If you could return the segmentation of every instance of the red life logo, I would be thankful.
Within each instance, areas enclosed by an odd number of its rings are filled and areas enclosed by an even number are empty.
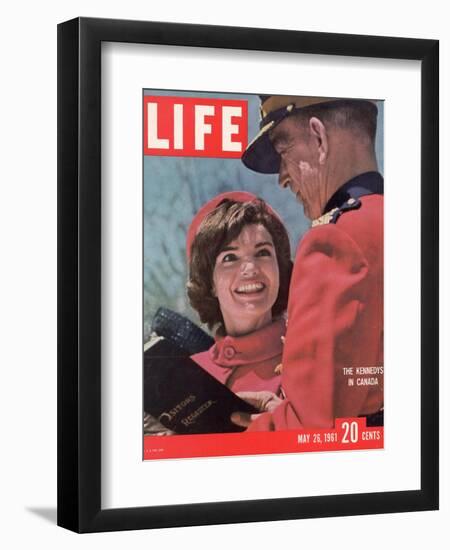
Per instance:
[[[215,157],[240,158],[247,145],[248,134],[247,101],[242,100],[176,97],[170,96],[144,96],[144,154],[162,156]]]

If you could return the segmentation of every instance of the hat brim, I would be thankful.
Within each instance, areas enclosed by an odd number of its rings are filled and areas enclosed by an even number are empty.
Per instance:
[[[249,145],[247,147],[242,156],[242,161],[246,167],[256,172],[268,174],[275,174],[279,172],[280,166],[280,156],[275,150],[270,139],[270,131],[277,125],[277,121],[272,121],[264,126]]]

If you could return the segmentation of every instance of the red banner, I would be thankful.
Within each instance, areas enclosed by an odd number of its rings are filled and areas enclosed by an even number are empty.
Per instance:
[[[242,100],[176,97],[168,96],[144,96],[144,155],[188,157],[209,157],[240,158],[247,145],[248,131],[247,102]]]
[[[144,460],[174,458],[183,458],[225,456],[267,454],[353,450],[380,449],[384,448],[384,427],[366,427],[366,418],[343,418],[336,420],[335,429],[322,429],[294,430],[274,432],[246,432],[230,434],[183,435],[165,436],[144,436]]]

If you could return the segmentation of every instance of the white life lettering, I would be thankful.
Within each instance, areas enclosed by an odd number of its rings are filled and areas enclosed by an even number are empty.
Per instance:
[[[169,149],[169,139],[159,138],[157,134],[158,122],[158,104],[149,102],[147,106],[148,126],[148,147],[150,148]]]
[[[180,150],[183,149],[183,104],[175,104],[174,107],[174,149]]]
[[[204,139],[206,134],[212,134],[212,125],[205,123],[205,117],[214,115],[215,111],[214,106],[204,105],[195,105],[195,150],[205,150],[205,141]]]
[[[222,110],[222,149],[225,151],[238,151],[238,152],[242,150],[242,143],[238,141],[231,141],[231,136],[236,135],[239,131],[239,126],[231,123],[232,117],[242,117],[242,107],[224,106]]]

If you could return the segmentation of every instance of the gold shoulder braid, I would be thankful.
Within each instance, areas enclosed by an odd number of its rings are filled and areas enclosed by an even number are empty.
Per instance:
[[[321,225],[328,224],[332,221],[334,214],[338,211],[340,210],[337,207],[324,214],[318,218],[312,221],[312,227],[315,227]]]
[[[361,205],[361,200],[353,198],[349,198],[340,208],[336,207],[324,214],[318,218],[312,221],[312,227],[314,227],[325,224],[336,223],[339,217],[345,212],[352,210],[358,209]]]

